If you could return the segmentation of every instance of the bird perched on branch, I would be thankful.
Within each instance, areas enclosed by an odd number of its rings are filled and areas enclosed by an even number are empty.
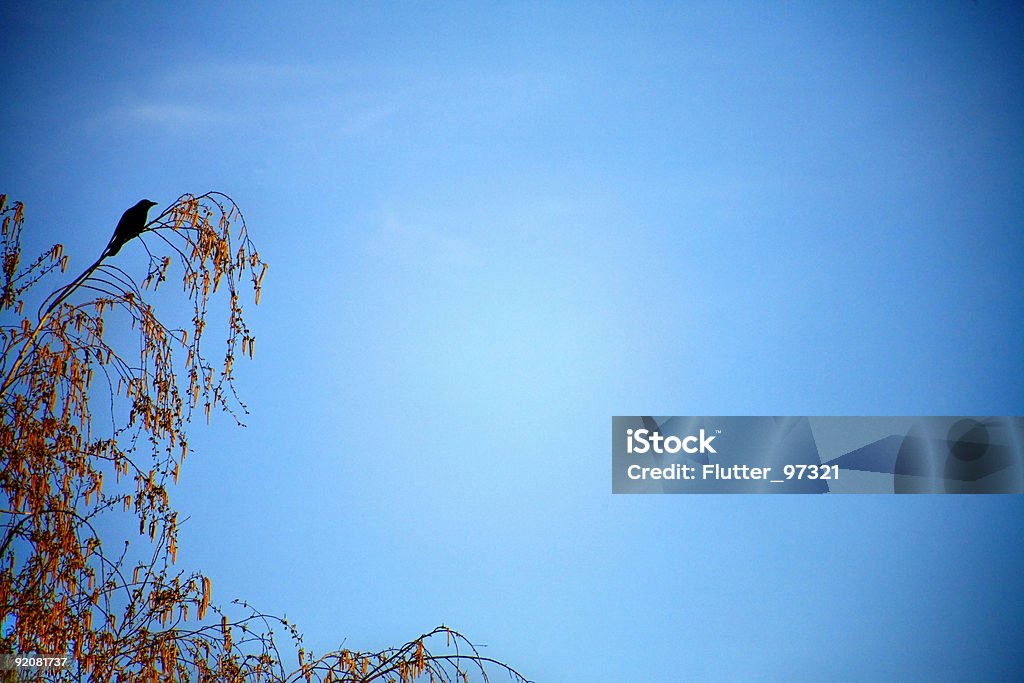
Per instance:
[[[103,256],[115,256],[123,245],[140,234],[143,230],[147,222],[148,210],[157,203],[144,198],[124,212],[116,227],[113,235],[105,251]]]

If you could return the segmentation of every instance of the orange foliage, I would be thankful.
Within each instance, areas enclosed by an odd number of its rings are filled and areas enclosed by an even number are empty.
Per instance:
[[[38,303],[35,318],[23,315],[40,281],[67,268],[68,257],[58,243],[25,267],[20,263],[24,208],[1,195],[0,284],[0,616],[0,652],[73,656],[71,671],[43,671],[43,680],[132,681],[364,681],[465,680],[470,670],[487,680],[488,666],[526,680],[504,664],[481,656],[463,636],[442,626],[400,647],[367,654],[341,650],[318,657],[304,649],[294,625],[236,601],[231,611],[212,603],[212,580],[201,574],[173,570],[179,549],[177,513],[170,503],[169,488],[177,481],[188,450],[186,427],[198,407],[209,420],[212,407],[238,418],[247,411],[235,391],[233,369],[236,352],[252,357],[255,338],[246,324],[238,290],[247,282],[257,304],[267,268],[250,240],[243,215],[230,197],[213,192],[198,196],[184,194],[147,225],[141,236],[149,256],[147,272],[139,281],[104,256]],[[173,271],[178,273],[191,320],[183,325],[167,325],[149,301]],[[210,305],[216,297],[226,303],[227,335],[222,363],[209,361],[205,333]],[[139,345],[125,349],[107,340],[107,324],[129,325],[138,332]],[[283,657],[274,638],[274,627],[284,627],[297,654]],[[109,395],[98,415],[89,400],[105,394]],[[438,653],[428,648],[443,635],[446,643]]]

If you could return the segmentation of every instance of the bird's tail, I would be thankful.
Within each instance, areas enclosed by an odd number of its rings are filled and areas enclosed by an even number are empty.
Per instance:
[[[111,238],[100,257],[101,259],[116,255],[119,251],[123,243],[117,239],[117,235],[115,233]]]

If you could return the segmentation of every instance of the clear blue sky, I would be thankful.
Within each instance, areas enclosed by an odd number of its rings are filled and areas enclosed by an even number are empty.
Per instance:
[[[33,250],[60,240],[79,268],[101,250],[122,210],[144,196],[165,205],[182,192],[225,191],[241,205],[269,269],[262,306],[252,311],[257,357],[240,368],[240,388],[252,410],[248,428],[199,424],[174,500],[189,515],[178,563],[207,570],[222,602],[238,596],[297,621],[314,649],[397,645],[443,621],[539,681],[1014,679],[1022,670],[1024,501],[1015,497],[779,497],[611,496],[609,435],[611,415],[1020,414],[1024,411],[1024,127],[1024,12],[1018,3],[951,1],[913,3],[379,3],[267,4],[3,3],[0,42],[0,190],[26,202]],[[132,244],[118,258],[142,267],[142,249]]]

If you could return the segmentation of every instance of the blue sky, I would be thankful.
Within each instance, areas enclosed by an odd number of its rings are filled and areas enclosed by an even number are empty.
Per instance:
[[[1020,676],[1024,601],[1019,579],[1024,503],[1014,498],[611,496],[609,427],[611,415],[1020,415],[1023,409],[1024,219],[1024,14],[1018,5],[983,1],[926,3],[432,4],[11,4],[2,7],[2,190],[27,204],[31,251],[62,241],[76,268],[92,262],[123,209],[145,196],[165,206],[182,192],[224,191],[239,203],[269,268],[261,306],[250,309],[257,357],[239,369],[241,391],[253,411],[244,431],[222,418],[197,427],[175,499],[188,516],[178,563],[207,570],[222,602],[238,596],[297,621],[314,649],[397,645],[443,621],[540,681],[800,679],[999,679]],[[143,251],[135,244],[117,258],[142,268]]]

